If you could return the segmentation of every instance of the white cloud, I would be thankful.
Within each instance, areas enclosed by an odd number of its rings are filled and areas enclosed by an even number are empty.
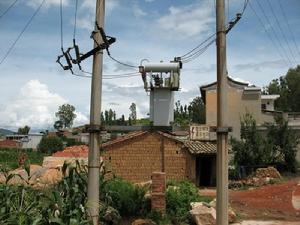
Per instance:
[[[75,110],[76,117],[73,124],[75,126],[77,126],[89,123],[89,120],[87,116],[80,112],[76,111]]]
[[[88,9],[91,13],[95,13],[95,11],[96,1],[94,0],[84,0],[81,6],[83,8],[84,8]],[[119,6],[119,0],[108,0],[110,1],[106,1],[105,9],[107,13],[111,12],[111,11]]]
[[[22,87],[19,93],[16,98],[6,105],[0,113],[0,127],[18,127],[27,125],[33,128],[39,128],[52,127],[55,120],[55,113],[57,110],[59,105],[63,104],[67,102],[64,98],[56,94],[49,91],[47,85],[43,84],[38,80],[30,80]],[[87,119],[82,113],[77,112],[77,118],[74,122],[78,124],[86,123]]]
[[[147,15],[147,13],[141,9],[137,3],[133,5],[133,13],[135,17],[142,17]]]
[[[41,3],[44,0],[30,0],[25,3],[29,6],[34,7],[38,7]],[[53,6],[57,6],[60,5],[60,0],[46,0],[45,5],[47,7]],[[69,4],[69,0],[63,0],[62,3],[64,6]]]
[[[199,4],[195,4],[179,7],[170,6],[169,10],[169,14],[163,16],[157,20],[158,27],[162,30],[169,32],[173,39],[175,34],[177,38],[179,33],[185,37],[192,37],[211,30],[211,24],[214,20],[211,5],[207,2],[203,2]]]

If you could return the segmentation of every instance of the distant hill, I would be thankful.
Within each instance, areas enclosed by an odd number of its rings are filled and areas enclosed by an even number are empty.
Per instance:
[[[11,135],[16,133],[14,132],[13,131],[1,128],[0,129],[0,136]]]

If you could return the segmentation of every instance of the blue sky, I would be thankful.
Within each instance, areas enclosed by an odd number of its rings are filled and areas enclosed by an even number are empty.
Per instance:
[[[20,39],[10,54],[0,66],[0,127],[4,127],[14,129],[20,126],[28,125],[34,128],[51,128],[55,119],[54,114],[58,106],[66,102],[75,106],[77,113],[76,125],[88,123],[90,98],[90,79],[72,76],[68,71],[63,71],[55,61],[60,51],[60,27],[59,0],[46,0],[45,4]],[[142,59],[147,59],[152,62],[169,61],[175,57],[184,54],[215,32],[215,9],[214,0],[106,0],[105,30],[108,35],[116,37],[117,41],[110,49],[112,56],[127,63],[138,65]],[[241,20],[227,36],[227,58],[229,75],[262,87],[269,83],[273,79],[285,74],[289,67],[294,67],[300,59],[300,52],[296,49],[295,44],[300,48],[300,0],[259,0],[268,20],[264,16],[257,0],[250,0],[251,5],[263,21],[265,28],[261,25],[253,10],[248,6]],[[113,108],[119,117],[123,114],[128,115],[131,102],[136,102],[139,117],[145,116],[148,112],[149,99],[142,87],[143,83],[140,77],[103,80],[103,109]],[[176,94],[176,99],[188,104],[194,97],[200,95],[198,86],[215,81],[216,77],[215,62],[216,62],[214,43],[204,54],[191,62],[183,65],[181,76],[181,91]],[[19,0],[9,12],[0,18],[0,60],[23,28],[30,17],[42,0]],[[93,26],[95,6],[95,0],[78,0],[78,8],[76,40],[82,52],[86,52],[92,48],[92,42],[90,36]],[[63,0],[63,20],[64,48],[69,47],[72,43],[74,23],[75,0]],[[115,63],[105,56],[104,61],[104,74],[120,74],[136,71]],[[243,8],[244,0],[226,0],[226,11],[227,17],[232,18]],[[0,0],[0,15],[1,15],[14,0]],[[86,71],[91,71],[91,57],[82,64]],[[266,30],[277,43],[275,47],[268,37]],[[272,13],[269,3],[271,3],[279,24]],[[280,7],[279,1],[283,7],[287,21]],[[288,28],[287,23],[289,24],[293,35]]]

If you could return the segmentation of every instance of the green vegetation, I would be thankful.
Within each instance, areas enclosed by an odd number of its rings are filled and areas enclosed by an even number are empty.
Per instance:
[[[269,85],[264,88],[264,93],[267,94],[278,94],[280,95],[279,99],[275,101],[275,108],[282,111],[289,112],[300,112],[300,65],[299,65],[295,68],[289,69],[286,75],[282,76],[277,79],[272,80]]]
[[[29,160],[31,164],[35,164],[42,165],[43,159],[43,157],[47,155],[47,154],[29,149],[16,149],[0,148],[0,167],[4,167],[8,169],[15,169],[19,167],[19,158],[23,156],[24,155],[27,160]]]
[[[23,135],[27,135],[29,132],[31,128],[30,127],[26,125],[26,126],[18,128],[18,129],[17,133]]]
[[[205,124],[205,106],[203,101],[201,97],[196,97],[188,104],[190,105],[181,105],[180,101],[175,102],[174,119],[174,123],[181,126],[185,126],[190,124],[191,123]]]
[[[38,146],[38,150],[44,153],[52,154],[53,153],[57,151],[63,150],[63,142],[61,138],[57,137],[51,137],[43,136],[43,137],[40,142]]]
[[[232,150],[234,154],[233,162],[235,167],[244,166],[274,165],[278,164],[285,165],[286,169],[289,171],[295,172],[296,166],[296,147],[300,139],[292,132],[288,126],[288,122],[284,120],[282,116],[275,117],[275,124],[266,124],[267,128],[267,136],[263,137],[258,131],[257,129],[255,120],[251,114],[247,113],[243,117],[241,121],[241,140],[232,139],[231,142],[232,146]]]
[[[55,113],[55,115],[58,119],[59,120],[54,123],[54,128],[58,130],[59,130],[62,128],[68,128],[72,127],[74,119],[76,118],[75,109],[76,108],[72,105],[68,104],[64,104],[60,106],[59,105],[58,112]]]
[[[33,189],[30,187],[20,186],[0,185],[0,220],[2,225],[50,225],[81,225],[90,224],[88,219],[86,210],[87,202],[87,167],[79,165],[77,161],[76,166],[64,164],[62,169],[64,176],[63,180],[57,184],[44,189]],[[211,200],[199,197],[197,188],[192,184],[186,181],[178,182],[169,182],[166,194],[167,204],[167,214],[164,216],[155,211],[150,211],[150,201],[145,195],[148,189],[125,181],[119,178],[108,178],[106,171],[102,164],[100,176],[100,216],[101,224],[108,225],[115,225],[119,224],[123,217],[129,216],[143,218],[150,218],[158,224],[191,224],[188,211],[190,210],[190,203],[197,201],[207,201]],[[30,170],[25,168],[30,178]],[[7,177],[8,180],[13,177]],[[24,167],[28,167],[27,163]]]
[[[170,181],[167,185],[166,198],[167,214],[173,224],[181,224],[183,223],[190,224],[191,222],[189,214],[189,210],[191,209],[190,204],[192,202],[198,202],[202,201],[207,202],[209,202],[213,199],[206,197],[201,197],[198,193],[198,188],[193,184],[187,181],[182,181],[178,182],[174,181]]]

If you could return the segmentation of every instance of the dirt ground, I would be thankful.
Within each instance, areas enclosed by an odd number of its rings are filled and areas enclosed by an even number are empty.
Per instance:
[[[287,221],[300,221],[300,208],[296,207],[298,210],[295,209],[295,199],[299,205],[300,200],[300,177],[284,181],[277,184],[269,185],[254,189],[250,190],[242,190],[236,191],[230,190],[229,194],[229,198],[230,204],[235,211],[238,215],[239,219],[244,220],[261,220],[268,221],[266,220]],[[200,190],[200,194],[203,195],[215,197],[215,190],[209,189],[204,190]],[[293,206],[292,199],[294,200],[294,204]]]

